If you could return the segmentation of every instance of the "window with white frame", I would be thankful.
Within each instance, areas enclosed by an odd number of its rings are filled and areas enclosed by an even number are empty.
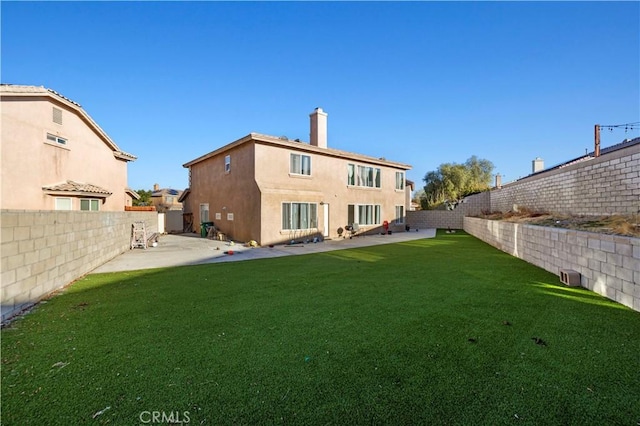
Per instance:
[[[47,140],[48,142],[62,145],[66,145],[67,144],[67,140],[58,136],[51,134],[47,133]]]
[[[355,174],[356,168],[354,164],[348,164],[347,167],[347,185],[354,186],[355,186],[356,180]]]
[[[399,225],[404,224],[404,206],[395,206],[395,223]]]
[[[363,205],[351,204],[348,207],[348,224],[350,225],[356,223],[360,225],[379,225],[381,222],[381,206],[377,205],[361,204]]]
[[[99,211],[100,200],[96,199],[81,199],[80,202],[80,210],[83,211]]]
[[[347,185],[366,187],[377,188],[381,188],[381,169],[367,166],[363,166],[351,164],[348,164],[347,171],[348,176],[347,181]]]
[[[226,155],[225,158],[225,173],[230,173],[231,165],[231,159],[230,155]]]
[[[72,210],[72,199],[70,198],[64,197],[58,197],[56,198],[55,199],[55,210]]]
[[[396,176],[395,190],[404,190],[405,181],[404,174],[403,172],[396,172],[395,176]]]
[[[313,203],[282,203],[282,230],[296,230],[317,228],[317,204]]]
[[[310,176],[311,174],[311,157],[308,155],[290,153],[290,173],[293,174],[305,175]]]

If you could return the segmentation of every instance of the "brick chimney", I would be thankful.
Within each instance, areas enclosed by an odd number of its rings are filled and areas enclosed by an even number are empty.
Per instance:
[[[501,189],[502,187],[502,177],[498,172],[495,177],[495,186],[497,189]]]
[[[155,183],[153,187],[154,192],[155,191],[157,191],[161,188],[159,188],[159,184]]]
[[[310,144],[322,148],[327,148],[327,114],[321,109],[323,108],[317,107],[310,115]]]

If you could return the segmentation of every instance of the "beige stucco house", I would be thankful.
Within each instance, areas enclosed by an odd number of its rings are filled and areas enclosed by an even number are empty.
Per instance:
[[[127,186],[127,163],[136,160],[135,156],[122,151],[79,104],[50,89],[42,87],[2,84],[0,88],[1,104],[1,181],[0,209],[48,210],[93,210],[121,211],[132,204],[132,198],[139,196]]]
[[[386,221],[391,231],[404,231],[408,199],[405,174],[411,167],[405,164],[329,148],[327,144],[327,114],[318,107],[311,115],[310,143],[253,133],[187,163],[183,166],[189,169],[189,187],[181,197],[185,213],[193,215],[193,230],[197,232],[202,222],[214,222],[215,227],[228,237],[238,241],[254,240],[263,245],[292,241],[302,241],[316,237],[335,238],[348,234],[346,227],[357,223],[361,233],[382,231]]]
[[[155,206],[157,211],[161,212],[170,211],[182,211],[182,204],[179,200],[183,192],[184,191],[170,188],[160,188],[159,184],[155,183],[153,189],[151,196],[151,203]]]

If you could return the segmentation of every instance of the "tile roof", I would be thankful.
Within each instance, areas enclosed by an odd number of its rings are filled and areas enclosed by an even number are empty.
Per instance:
[[[323,155],[353,160],[394,167],[406,170],[412,169],[410,165],[387,160],[383,158],[377,158],[361,154],[353,153],[331,148],[321,148],[299,140],[290,140],[284,136],[280,137],[271,136],[258,133],[251,133],[246,136],[208,153],[184,164],[183,167],[188,168],[195,164],[222,153],[239,145],[253,141],[286,148],[299,150],[316,153]]]
[[[77,182],[69,180],[63,183],[43,187],[43,190],[49,191],[64,192],[75,192],[84,193],[99,194],[110,195],[113,193],[105,189],[95,185]]]
[[[176,196],[180,196],[182,192],[182,191],[169,188],[161,188],[163,189],[156,190],[152,192],[152,197],[159,197],[165,195]]]

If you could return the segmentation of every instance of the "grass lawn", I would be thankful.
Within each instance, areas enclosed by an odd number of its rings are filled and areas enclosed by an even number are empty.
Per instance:
[[[640,420],[640,314],[588,291],[560,286],[558,277],[497,250],[464,233],[448,234],[438,232],[437,238],[365,248],[279,258],[87,276],[2,331],[2,425],[152,424],[153,418],[195,425],[240,424],[550,424],[637,425]]]

